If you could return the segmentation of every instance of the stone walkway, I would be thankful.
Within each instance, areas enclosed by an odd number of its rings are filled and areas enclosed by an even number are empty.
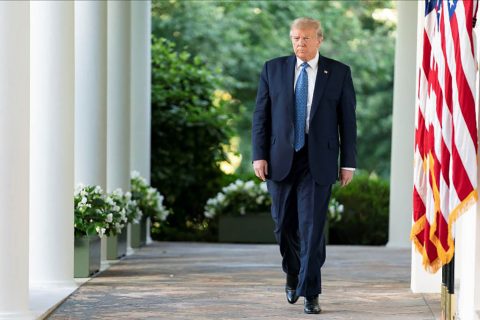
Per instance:
[[[276,245],[254,245],[156,242],[125,258],[82,286],[51,314],[47,319],[184,319],[192,320],[239,319],[357,319],[373,320],[380,319],[396,320],[439,319],[440,297],[436,294],[412,294],[409,289],[410,277],[410,250],[379,247],[327,246],[327,261],[322,276],[324,280],[323,295],[319,298],[323,311],[321,315],[304,315],[303,310],[303,297],[294,305],[287,304],[284,294],[284,277],[281,270],[278,249]]]

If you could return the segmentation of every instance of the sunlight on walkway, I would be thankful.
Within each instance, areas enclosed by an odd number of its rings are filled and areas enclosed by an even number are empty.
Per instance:
[[[155,242],[116,264],[81,287],[56,310],[48,319],[241,319],[389,319],[434,319],[439,316],[440,304],[440,295],[412,294],[409,289],[410,277],[410,249],[390,249],[383,247],[327,246],[327,261],[322,277],[324,281],[323,295],[319,298],[324,313],[317,315],[303,315],[303,298],[294,305],[288,305],[284,295],[284,281],[277,245],[250,245],[195,243],[177,243]]]

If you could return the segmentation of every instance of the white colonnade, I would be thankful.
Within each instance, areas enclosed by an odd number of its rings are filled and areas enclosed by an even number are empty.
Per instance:
[[[150,122],[149,108],[150,100],[150,1],[133,2],[129,1],[108,2],[96,1],[8,1],[0,3],[0,199],[0,250],[6,258],[0,261],[0,319],[33,319],[39,317],[74,290],[73,267],[74,232],[73,223],[73,194],[75,183],[96,184],[110,191],[118,186],[128,191],[130,170],[135,168],[148,178],[150,150],[149,142]],[[135,152],[146,154],[131,156],[130,144],[135,145]],[[131,137],[130,126],[139,128],[135,137]],[[136,49],[131,48],[131,40],[135,41]],[[140,166],[131,168],[130,161]]]

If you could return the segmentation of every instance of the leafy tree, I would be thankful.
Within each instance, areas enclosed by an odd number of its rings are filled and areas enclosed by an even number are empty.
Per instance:
[[[395,25],[389,21],[373,17],[379,9],[392,7],[392,2],[380,0],[369,1],[171,1],[153,1],[152,6],[153,18],[152,22],[154,34],[170,39],[180,47],[199,57],[210,70],[221,69],[223,78],[221,84],[224,89],[230,92],[238,103],[232,106],[230,112],[240,115],[233,124],[237,134],[241,137],[240,152],[243,156],[243,161],[238,173],[243,174],[250,172],[250,121],[253,109],[259,73],[264,61],[277,56],[291,54],[292,50],[288,34],[291,21],[300,16],[309,16],[317,18],[322,22],[326,37],[321,49],[323,55],[337,59],[350,65],[357,93],[358,138],[358,166],[369,171],[375,171],[385,177],[389,175],[390,144],[393,76],[394,32]]]
[[[224,174],[219,167],[219,161],[225,160],[225,147],[231,134],[230,129],[231,118],[225,110],[228,102],[224,95],[215,90],[220,79],[217,74],[207,69],[197,57],[193,57],[185,51],[176,52],[174,44],[164,39],[153,38],[152,49],[152,167],[151,182],[165,197],[166,206],[173,209],[174,214],[168,216],[166,223],[162,224],[158,234],[152,234],[156,238],[170,239],[176,235],[178,230],[183,231],[183,236],[188,234],[193,241],[198,234],[203,237],[202,232],[205,228],[203,209],[205,202],[221,188]]]

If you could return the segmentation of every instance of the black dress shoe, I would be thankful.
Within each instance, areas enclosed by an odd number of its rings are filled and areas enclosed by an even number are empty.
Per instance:
[[[297,301],[299,297],[296,293],[296,288],[289,288],[287,285],[285,289],[286,295],[286,296],[288,303],[293,304],[295,304]]]
[[[296,276],[287,275],[286,285],[285,288],[286,296],[288,303],[292,304],[296,303],[299,297],[296,293],[296,289],[298,282],[298,277]]]
[[[318,295],[316,295],[312,297],[306,297],[304,303],[304,312],[307,314],[318,314],[322,311],[321,310],[318,299]]]

